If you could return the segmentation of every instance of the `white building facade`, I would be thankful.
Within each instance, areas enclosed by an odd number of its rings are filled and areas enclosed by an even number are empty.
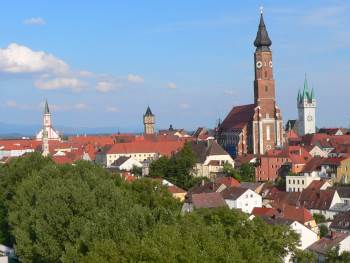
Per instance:
[[[313,88],[311,92],[309,91],[307,82],[306,77],[304,83],[304,88],[302,94],[299,90],[298,95],[297,102],[299,121],[299,135],[312,134],[316,132],[316,101]]]

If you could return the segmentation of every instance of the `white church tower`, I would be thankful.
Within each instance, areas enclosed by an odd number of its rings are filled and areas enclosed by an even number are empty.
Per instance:
[[[43,120],[43,127],[36,136],[36,139],[39,140],[43,140],[44,138],[44,132],[48,133],[47,134],[47,139],[50,140],[60,140],[60,138],[59,134],[52,126],[51,115],[48,104],[47,100],[46,99],[45,104]]]
[[[307,80],[305,75],[304,87],[302,92],[299,90],[298,94],[297,103],[299,119],[298,123],[299,131],[299,135],[312,134],[316,132],[316,101],[315,97],[314,90],[309,91]]]

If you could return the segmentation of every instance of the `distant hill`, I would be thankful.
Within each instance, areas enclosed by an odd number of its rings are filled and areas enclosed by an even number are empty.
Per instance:
[[[120,132],[124,133],[129,132],[138,133],[142,131],[137,127],[78,127],[71,127],[60,125],[54,126],[58,131],[64,135],[88,134],[107,134]],[[33,137],[41,129],[40,125],[11,124],[7,123],[0,123],[0,138],[8,138],[29,137]]]

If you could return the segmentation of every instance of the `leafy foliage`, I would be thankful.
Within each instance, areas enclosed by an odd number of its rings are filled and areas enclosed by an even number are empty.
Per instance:
[[[9,245],[15,245],[20,260],[24,262],[232,262],[282,262],[288,250],[294,253],[298,238],[297,234],[284,226],[270,226],[259,219],[249,220],[245,214],[224,208],[208,210],[197,210],[184,216],[180,215],[180,203],[169,194],[167,190],[154,180],[142,179],[129,183],[124,182],[118,175],[109,173],[98,166],[85,162],[78,162],[75,166],[57,165],[37,154],[33,154],[13,161],[1,168],[2,175],[0,204],[2,209],[0,214],[9,231],[1,232],[1,237],[7,239]],[[185,163],[186,159],[179,162]]]
[[[318,224],[326,222],[326,219],[324,215],[315,213],[314,212],[313,217],[317,224]]]
[[[150,177],[157,177],[166,179],[180,187],[187,189],[191,188],[194,185],[199,182],[203,178],[195,177],[191,173],[196,161],[196,157],[188,143],[185,143],[184,147],[175,155],[170,158],[164,157],[164,156],[155,161],[152,162],[150,166]]]
[[[336,246],[336,247],[329,250],[326,255],[326,262],[333,263],[345,263],[350,262],[350,253],[346,251],[345,251],[340,254],[339,251],[340,250],[339,246]]]
[[[320,237],[323,237],[327,235],[329,231],[328,227],[326,225],[322,224],[321,224],[319,228],[320,232]]]

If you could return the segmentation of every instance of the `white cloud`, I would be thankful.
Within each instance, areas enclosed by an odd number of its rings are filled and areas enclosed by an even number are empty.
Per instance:
[[[78,72],[78,75],[82,77],[92,77],[94,74],[92,72],[84,70],[82,70]]]
[[[5,106],[9,108],[14,108],[22,110],[27,110],[31,108],[30,106],[23,104],[19,104],[15,101],[11,100],[9,100],[5,102]]]
[[[116,107],[110,106],[112,107],[108,107],[107,106],[106,111],[111,112],[119,112],[119,109]]]
[[[101,81],[97,83],[96,88],[97,91],[105,93],[111,91],[113,88],[113,84],[111,82],[105,81]]]
[[[52,55],[41,51],[34,51],[27,47],[15,43],[11,43],[7,48],[0,49],[0,71],[8,73],[41,73],[48,72],[56,74],[67,74],[69,71],[69,66],[64,61],[59,59]]]
[[[334,27],[339,26],[341,23],[342,15],[348,11],[348,7],[339,5],[335,6],[332,6],[324,7],[314,10],[311,11],[308,15],[303,18],[303,23],[307,25],[317,26],[321,26]]]
[[[144,81],[144,80],[141,76],[132,74],[128,74],[127,79],[129,82],[134,83],[143,83]]]
[[[23,20],[23,24],[28,25],[42,25],[46,24],[46,22],[43,18],[39,17],[34,17],[30,18]]]
[[[167,83],[167,87],[170,89],[176,89],[177,87],[176,83],[172,82],[168,82],[170,83]]]
[[[84,110],[88,108],[88,106],[84,103],[78,103],[74,105],[74,108],[78,110]]]
[[[52,79],[44,78],[38,79],[34,84],[37,88],[45,90],[54,90],[62,88],[68,88],[73,90],[74,91],[80,91],[85,85],[85,83],[79,79],[74,77],[59,77],[55,78],[50,78]]]

